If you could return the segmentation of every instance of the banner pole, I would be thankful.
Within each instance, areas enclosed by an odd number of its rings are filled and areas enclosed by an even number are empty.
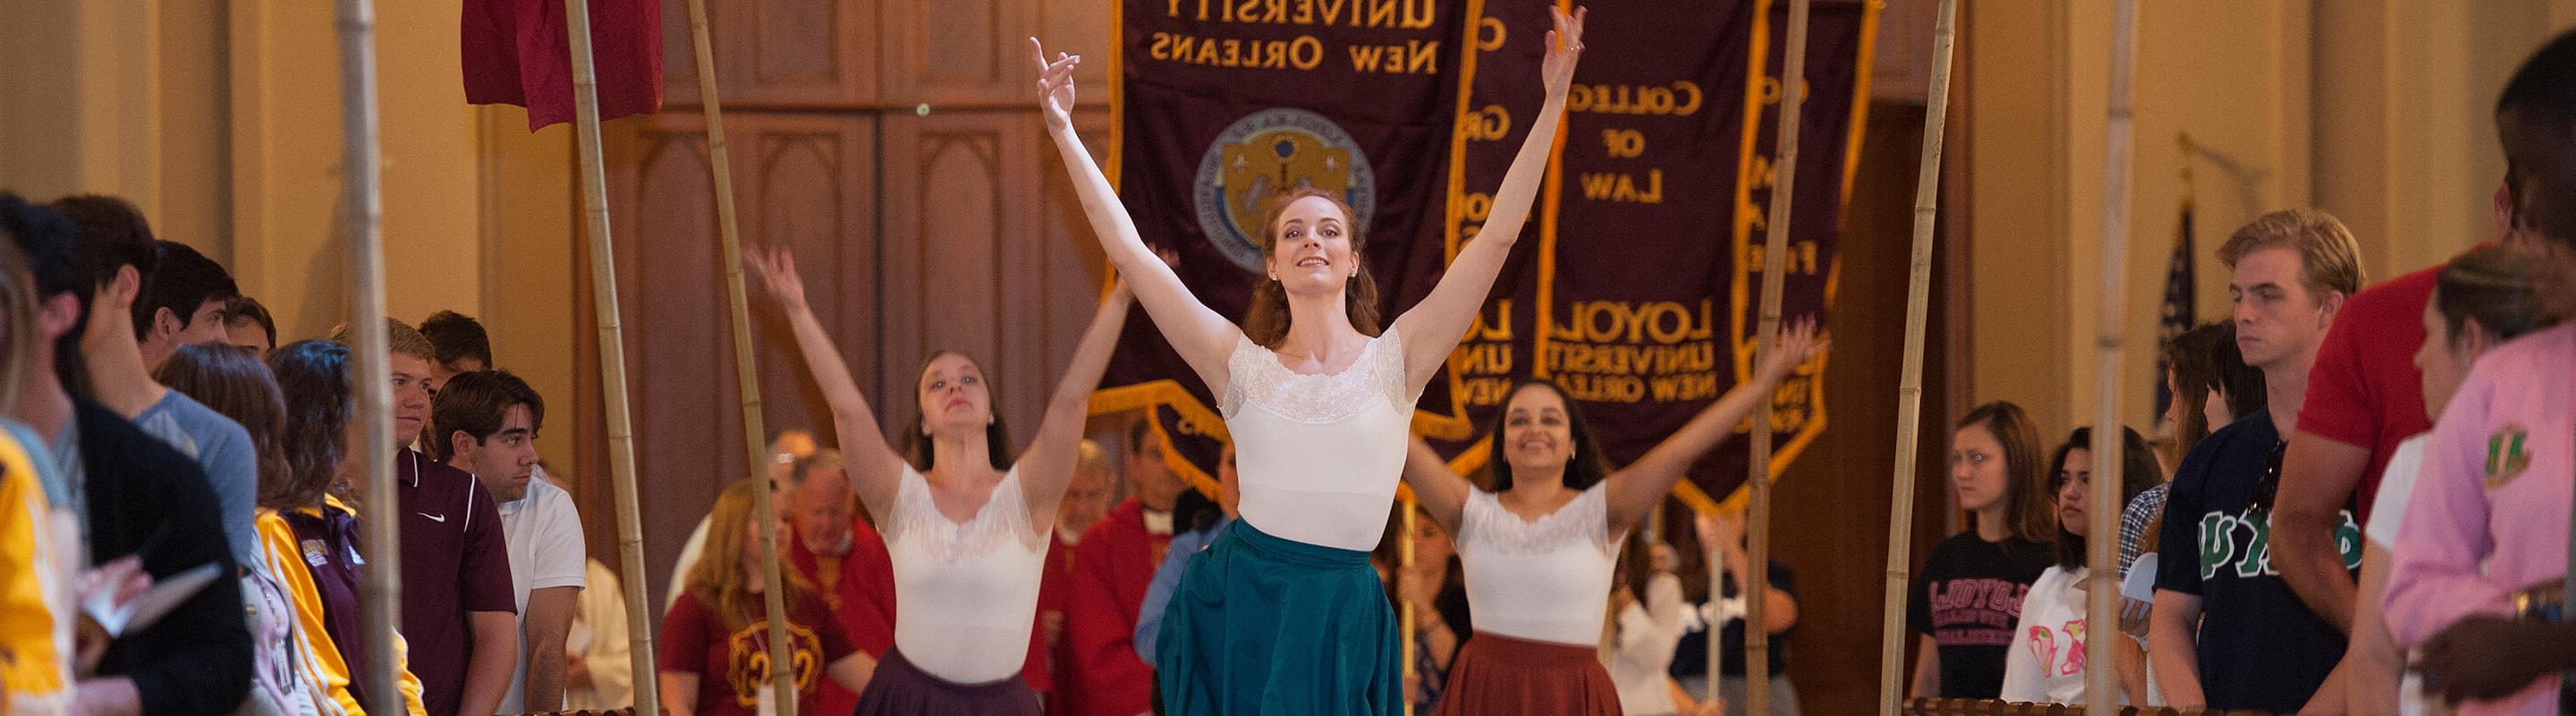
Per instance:
[[[371,0],[340,0],[336,9],[341,66],[345,230],[349,254],[352,344],[360,442],[364,464],[362,506],[368,567],[362,583],[364,622],[362,641],[370,660],[365,673],[354,675],[373,702],[365,706],[386,713],[401,713],[405,701],[398,687],[400,670],[395,643],[401,596],[399,509],[394,463],[397,444],[387,428],[392,422],[391,388],[381,377],[390,374],[381,246],[382,196],[374,38],[374,12]]]
[[[1882,618],[1879,716],[1898,716],[1903,695],[1904,660],[1906,599],[1911,577],[1911,538],[1920,422],[1929,286],[1941,174],[1940,163],[1948,110],[1958,0],[1939,0],[1933,40],[1933,59],[1913,216],[1912,245],[1904,344],[1898,399],[1896,444]]]
[[[660,713],[655,643],[650,624],[639,506],[612,240],[610,231],[588,7],[586,0],[564,0],[572,65],[579,164],[597,330],[607,439],[620,547],[620,575],[626,601],[636,713],[648,716]]]
[[[2127,256],[2134,64],[2136,45],[2136,0],[2119,0],[2115,3],[2107,125],[2106,158],[2097,324],[2097,413],[2092,436],[2092,475],[2087,534],[2087,624],[2117,624],[2120,581],[2117,565],[2116,541],[2124,444],[2119,416],[2121,364],[2124,358],[2123,316],[2127,282]],[[2120,709],[2120,688],[2113,650],[2122,645],[2122,638],[2094,638],[2086,643],[2086,700],[2091,716],[2113,716]]]
[[[1805,59],[1811,0],[1790,0],[1776,133],[1777,141],[1761,284],[1760,311],[1753,364],[1758,371],[1775,352],[1787,269],[1788,232],[1791,222],[1802,105],[1805,97]],[[1774,401],[1765,395],[1753,417],[1752,444],[1749,459],[1748,563],[1743,567],[1747,583],[1742,591],[1747,607],[1745,633],[1746,713],[1767,714],[1769,703],[1768,635],[1767,623],[1768,563],[1770,547]]]
[[[768,467],[763,410],[744,277],[736,208],[730,174],[728,149],[704,0],[687,0],[693,50],[703,114],[720,244],[719,264],[725,279],[748,471],[746,479],[765,479]],[[766,617],[769,664],[792,664],[775,518],[757,521]],[[794,669],[772,669],[772,685],[776,714],[794,716],[797,712]],[[754,514],[775,515],[771,490],[754,490]]]

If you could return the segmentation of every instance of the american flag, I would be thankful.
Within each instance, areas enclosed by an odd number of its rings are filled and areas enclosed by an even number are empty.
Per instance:
[[[2173,397],[2163,377],[2169,369],[2160,346],[2196,325],[2196,291],[2194,266],[2193,205],[2187,193],[2180,205],[2177,239],[2170,258],[2161,305],[2158,353],[2155,386],[2155,414],[2162,417],[2169,408]]]

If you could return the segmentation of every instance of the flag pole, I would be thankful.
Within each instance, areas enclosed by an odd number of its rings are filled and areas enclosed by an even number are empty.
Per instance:
[[[2128,227],[2136,7],[2135,0],[2116,1],[2111,51],[2102,234],[2097,339],[2097,414],[2092,435],[2092,475],[2087,534],[2087,624],[2102,625],[2117,624],[2120,577],[2117,567],[2117,521],[2123,467],[2119,380],[2124,354],[2123,312],[2126,295]],[[2091,716],[2111,716],[2119,711],[2121,700],[2117,669],[2103,667],[2113,664],[2119,638],[2094,638],[2086,643],[2086,699]]]
[[[1774,163],[1775,176],[1771,189],[1754,363],[1755,371],[1767,363],[1778,348],[1776,341],[1787,269],[1787,247],[1798,152],[1799,126],[1805,92],[1804,69],[1811,0],[1790,0],[1783,72],[1779,75],[1780,95]],[[1748,562],[1743,568],[1747,582],[1742,592],[1747,606],[1745,631],[1746,713],[1768,714],[1769,699],[1767,606],[1773,442],[1772,396],[1763,396],[1754,415],[1749,466]]]
[[[358,426],[365,466],[362,503],[367,568],[363,584],[363,643],[369,657],[367,673],[355,675],[373,702],[365,706],[381,713],[402,713],[404,700],[400,691],[395,626],[400,614],[400,511],[394,473],[395,440],[387,428],[392,422],[391,388],[381,377],[390,373],[381,245],[382,195],[372,0],[339,0],[337,9],[342,95],[344,230],[348,244],[354,363]]]
[[[572,65],[578,149],[593,294],[610,463],[620,547],[621,579],[626,602],[636,714],[660,714],[655,643],[650,627],[640,519],[614,258],[606,196],[594,62],[587,0],[564,0]]]
[[[1940,165],[1948,108],[1958,0],[1939,0],[1933,40],[1933,55],[1915,203],[1904,347],[1898,394],[1896,449],[1894,456],[1888,551],[1882,620],[1879,716],[1898,716],[1903,692],[1906,599],[1911,569],[1911,539],[1920,421],[1929,285],[1941,174]]]
[[[720,265],[725,274],[749,479],[764,479],[768,466],[762,403],[744,279],[736,209],[729,168],[729,158],[704,0],[687,0],[697,79],[703,112],[710,170],[721,246]],[[775,519],[757,520],[761,558],[770,664],[792,664]],[[794,669],[771,669],[773,695],[778,715],[793,716],[797,713]],[[774,515],[771,490],[754,490],[754,512],[758,515]]]

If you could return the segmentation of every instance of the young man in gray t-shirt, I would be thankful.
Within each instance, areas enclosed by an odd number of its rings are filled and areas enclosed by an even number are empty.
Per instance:
[[[249,563],[255,551],[254,516],[257,487],[256,456],[245,430],[237,423],[154,380],[151,371],[178,345],[223,339],[222,304],[239,291],[221,267],[184,245],[155,240],[142,215],[121,198],[81,195],[57,201],[55,206],[73,217],[80,230],[75,249],[80,265],[96,288],[79,345],[91,392],[96,401],[197,461],[215,493],[226,542],[237,563]],[[153,357],[144,355],[146,342],[161,347]]]

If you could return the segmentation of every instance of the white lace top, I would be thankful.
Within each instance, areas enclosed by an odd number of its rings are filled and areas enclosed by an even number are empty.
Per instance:
[[[927,673],[957,684],[981,684],[1016,676],[1023,666],[1031,633],[1047,540],[1032,524],[1016,468],[1006,473],[974,517],[963,524],[949,520],[936,507],[924,476],[907,466],[900,479],[896,500],[882,532],[892,561],[898,605],[894,642],[905,658]]]
[[[1457,549],[1463,565],[1474,631],[1530,640],[1589,646],[1600,642],[1619,542],[1609,536],[1605,481],[1581,492],[1574,500],[1536,521],[1526,521],[1501,505],[1494,493],[1470,488],[1462,512]]]
[[[1299,542],[1349,550],[1369,551],[1379,543],[1405,459],[1411,410],[1418,393],[1407,390],[1402,343],[1394,329],[1370,341],[1354,364],[1337,374],[1298,374],[1287,369],[1269,349],[1241,338],[1228,362],[1229,380],[1221,399],[1221,411],[1236,444],[1241,487],[1240,516],[1263,532]]]

